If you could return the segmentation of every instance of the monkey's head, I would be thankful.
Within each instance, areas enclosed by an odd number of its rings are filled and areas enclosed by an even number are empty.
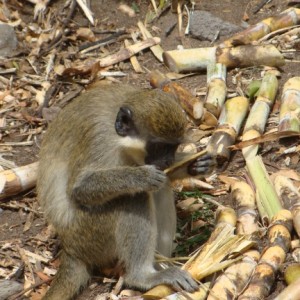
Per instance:
[[[183,140],[187,122],[185,115],[181,107],[172,96],[161,91],[157,90],[144,90],[128,98],[119,109],[115,123],[115,129],[120,138],[120,143],[123,145],[126,152],[137,164],[151,164],[156,165],[159,169],[164,169],[172,164],[174,160],[174,156],[178,146]]]

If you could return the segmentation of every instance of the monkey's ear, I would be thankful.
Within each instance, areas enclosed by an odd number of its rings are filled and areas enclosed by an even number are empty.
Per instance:
[[[126,136],[130,135],[130,136],[138,134],[137,133],[136,128],[134,122],[132,118],[133,116],[132,112],[130,109],[130,108],[123,106],[125,107],[120,107],[120,109],[117,115],[115,123],[115,129],[118,135],[122,136]]]

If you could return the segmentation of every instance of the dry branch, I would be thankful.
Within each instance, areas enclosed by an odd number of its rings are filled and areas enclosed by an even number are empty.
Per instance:
[[[132,56],[145,49],[160,43],[160,38],[156,37],[152,38],[150,38],[146,40],[127,47],[122,49],[118,52],[114,54],[108,56],[104,58],[99,60],[99,66],[102,67],[107,67],[125,60],[130,58]]]

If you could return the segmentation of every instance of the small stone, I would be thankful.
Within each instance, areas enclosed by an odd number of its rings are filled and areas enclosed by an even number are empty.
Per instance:
[[[1,25],[0,23],[0,56],[5,57],[9,57],[13,56],[15,51],[17,48],[18,41],[13,27],[7,24],[2,23]]]
[[[197,10],[191,15],[190,26],[190,34],[198,39],[203,40],[215,41],[216,37],[225,36],[231,35],[237,32],[243,30],[240,27],[228,22],[226,22],[223,20],[206,11]]]

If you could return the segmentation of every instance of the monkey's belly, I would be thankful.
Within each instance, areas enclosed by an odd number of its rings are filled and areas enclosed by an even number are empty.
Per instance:
[[[136,197],[127,198],[125,202],[122,198],[116,200],[113,205],[114,209],[110,210],[110,205],[99,212],[95,210],[93,212],[83,211],[78,212],[76,220],[65,232],[59,233],[63,247],[68,254],[78,258],[91,266],[96,266],[102,268],[114,268],[117,261],[122,264],[125,247],[130,252],[131,247],[135,247],[140,243],[148,244],[150,240],[154,240],[150,244],[155,246],[157,236],[155,218],[153,209],[149,209],[153,204],[151,199],[140,194]]]

